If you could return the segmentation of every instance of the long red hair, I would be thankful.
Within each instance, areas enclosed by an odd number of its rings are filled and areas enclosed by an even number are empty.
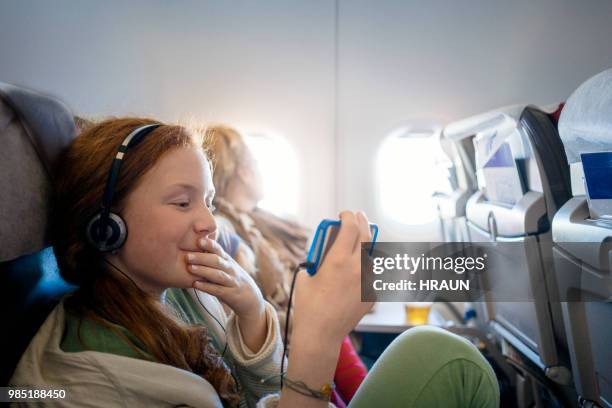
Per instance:
[[[240,399],[235,381],[219,353],[211,345],[207,329],[204,325],[191,326],[179,321],[157,300],[142,290],[127,277],[109,268],[101,254],[86,241],[85,227],[92,216],[99,210],[110,167],[119,144],[132,131],[138,127],[158,122],[150,119],[126,118],[122,119],[111,119],[85,129],[64,152],[56,173],[56,195],[52,228],[54,241],[54,248],[62,276],[69,282],[78,285],[79,289],[66,302],[66,306],[72,308],[85,318],[90,318],[112,329],[137,351],[138,347],[109,323],[113,323],[124,327],[139,340],[146,350],[157,362],[178,367],[199,375],[211,383],[224,403],[231,406],[237,405]],[[154,130],[126,154],[116,186],[112,206],[114,212],[120,213],[126,198],[144,176],[165,153],[172,149],[189,146],[201,148],[201,140],[186,128],[175,125],[162,125]]]

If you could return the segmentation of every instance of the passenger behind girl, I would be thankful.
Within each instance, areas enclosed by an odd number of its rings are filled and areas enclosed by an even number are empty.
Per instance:
[[[300,272],[297,279],[292,347],[280,395],[281,338],[276,313],[247,274],[216,242],[217,227],[211,211],[214,191],[209,162],[197,137],[182,126],[162,124],[150,119],[111,119],[88,128],[65,150],[56,173],[57,187],[53,218],[53,246],[63,278],[79,286],[76,292],[59,303],[42,325],[21,358],[9,383],[11,387],[64,388],[68,398],[52,402],[57,407],[95,406],[184,406],[199,407],[240,406],[326,407],[342,340],[372,305],[360,301],[360,242],[371,240],[366,215],[346,211],[340,214],[342,225],[334,245],[314,278]],[[417,328],[400,335],[383,353],[351,401],[351,407],[392,406],[419,407],[496,407],[500,399],[494,372],[471,343],[438,328]],[[105,246],[109,239],[100,239],[88,226],[100,210],[114,157],[124,158],[112,196],[103,201],[127,227],[126,241],[109,252]],[[137,130],[152,124],[160,125],[126,151],[120,145]],[[227,304],[232,311],[228,318],[219,301]]]
[[[256,160],[242,136],[236,129],[223,125],[216,125],[206,128],[205,146],[210,153],[214,169],[213,176],[216,191],[214,203],[216,208],[215,215],[220,227],[219,240],[245,270],[251,274],[261,290],[265,299],[274,306],[277,312],[283,335],[288,303],[290,285],[294,269],[306,259],[307,245],[309,234],[307,228],[292,220],[277,216],[257,206],[263,198],[263,182]],[[341,406],[349,402],[367,373],[367,369],[358,356],[348,336],[343,341],[334,379],[339,395],[334,395],[333,402]]]

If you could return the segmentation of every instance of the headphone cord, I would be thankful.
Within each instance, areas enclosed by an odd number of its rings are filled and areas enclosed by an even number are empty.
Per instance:
[[[196,298],[198,302],[201,306],[206,312],[220,327],[224,334],[226,339],[225,342],[221,356],[223,359],[224,357],[228,347],[228,342],[226,329],[225,328],[222,324],[204,305],[200,299],[195,288],[194,287],[193,291]]]
[[[285,322],[283,345],[283,350],[280,369],[280,378],[281,390],[283,386],[285,359],[287,355],[288,336],[290,317],[294,291],[297,277],[300,270],[311,266],[312,262],[303,262],[294,268],[290,290],[286,315]],[[228,347],[228,342],[226,329],[223,325],[208,309],[199,298],[196,289],[193,289],[195,297],[200,305],[206,312],[219,326],[223,332],[226,338],[221,357],[224,358]],[[105,262],[125,276],[136,286],[137,286],[133,279],[130,277],[120,269],[104,258]]]
[[[125,277],[137,288],[142,290],[131,277],[113,264],[104,257],[103,256],[103,261],[109,265],[124,276]]]
[[[222,324],[204,305],[201,301],[195,289],[193,289],[195,297],[201,306],[210,316],[220,327],[226,337],[226,341],[222,352],[221,357],[224,357],[228,346],[226,329]],[[104,262],[106,263],[119,272],[129,280],[136,287],[140,288],[131,277],[113,264],[105,258],[103,258]]]
[[[220,327],[226,337],[226,341],[222,352],[221,357],[224,357],[228,346],[226,329],[222,324],[204,305],[201,301],[194,288],[194,294],[197,300],[201,306],[211,317]],[[119,272],[124,276],[135,286],[140,288],[132,278],[105,258],[103,258],[104,262],[106,263]]]
[[[314,264],[311,262],[303,262],[295,267],[293,274],[290,290],[288,302],[287,311],[285,319],[285,323],[283,345],[283,350],[280,369],[280,380],[281,390],[283,386],[285,358],[287,354],[288,335],[291,309],[296,280],[298,274],[301,269],[308,268]]]
[[[229,341],[227,337],[227,332],[225,328],[222,324],[208,309],[203,303],[200,299],[195,288],[193,288],[194,294],[198,302],[201,306],[206,312],[219,326],[223,332],[225,337],[225,344],[221,353],[221,357],[227,366],[230,374],[234,381],[239,390],[241,385],[237,378],[231,365],[225,362],[225,356],[228,346]]]
[[[204,305],[197,294],[196,290],[197,289],[193,288],[194,294],[198,302],[201,306],[220,327],[223,332],[226,339],[221,356],[224,359],[228,346],[227,333],[225,328],[222,324]],[[136,287],[140,288],[132,278],[127,274],[120,269],[105,258],[103,258],[104,262],[106,263],[116,270],[124,276]],[[235,382],[238,386],[239,383],[237,379],[234,375],[233,371],[230,366],[229,371]]]

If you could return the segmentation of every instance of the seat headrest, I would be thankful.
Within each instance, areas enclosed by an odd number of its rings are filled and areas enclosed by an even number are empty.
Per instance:
[[[0,262],[7,261],[23,255],[38,251],[48,245],[47,236],[47,224],[52,185],[53,170],[61,152],[76,136],[76,129],[71,112],[64,104],[54,98],[26,89],[0,82],[0,157],[0,220],[0,235],[2,244],[0,248]]]
[[[526,105],[523,104],[519,105],[514,105],[500,108],[476,115],[448,124],[443,131],[445,137],[455,140],[460,140],[465,138],[490,129],[498,129],[515,128],[519,120],[521,114]]]
[[[612,150],[612,69],[609,69],[591,78],[578,87],[568,99],[559,118],[559,133],[563,143],[569,163],[577,163],[581,161],[579,154]]]

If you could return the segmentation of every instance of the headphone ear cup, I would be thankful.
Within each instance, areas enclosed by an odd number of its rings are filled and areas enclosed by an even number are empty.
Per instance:
[[[99,213],[91,219],[87,226],[86,233],[88,241],[101,252],[109,252],[120,248],[125,242],[127,238],[127,227],[120,215],[110,212],[106,223],[106,227],[100,230],[99,226],[102,221],[101,218],[101,214]]]

